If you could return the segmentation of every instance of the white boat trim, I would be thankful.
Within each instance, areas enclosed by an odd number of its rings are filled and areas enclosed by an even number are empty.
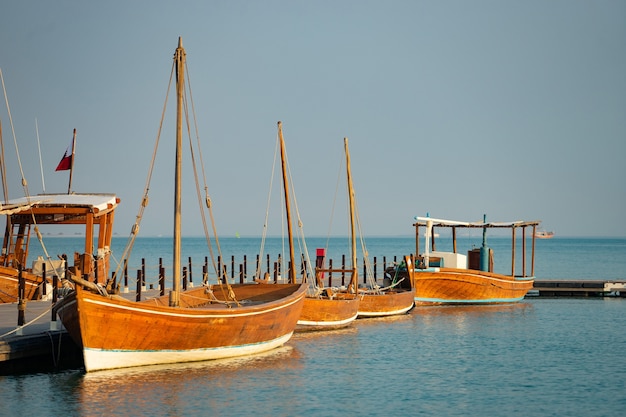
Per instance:
[[[414,297],[416,304],[421,303],[427,303],[450,304],[483,304],[506,303],[513,303],[518,302],[524,299],[524,295],[523,297],[505,298],[474,299],[469,300],[465,299],[454,299],[432,298]]]
[[[411,305],[411,306],[396,310],[392,311],[378,312],[364,311],[360,311],[358,312],[358,316],[362,318],[373,317],[378,317],[394,315],[400,315],[405,313],[411,310],[414,306],[415,305]]]
[[[245,345],[224,347],[184,350],[109,350],[85,348],[83,353],[85,368],[87,372],[129,367],[203,361],[228,358],[265,352],[283,345],[291,338],[293,332],[270,341]]]
[[[298,325],[309,326],[321,326],[328,327],[342,325],[347,324],[353,321],[358,317],[358,313],[353,316],[349,318],[343,320],[331,321],[320,321],[302,320],[298,320],[297,323]]]

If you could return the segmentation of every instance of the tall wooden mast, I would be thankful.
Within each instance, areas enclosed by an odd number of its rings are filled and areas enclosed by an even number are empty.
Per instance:
[[[176,70],[177,113],[176,126],[176,144],[175,177],[174,202],[173,263],[173,287],[170,296],[170,306],[179,306],[180,302],[181,262],[181,220],[182,166],[182,143],[183,121],[184,70],[185,66],[185,51],[182,45],[182,37],[179,37],[179,43],[174,55]]]
[[[344,144],[346,157],[347,175],[347,184],[349,199],[350,216],[351,234],[351,263],[353,272],[351,282],[355,293],[358,293],[357,270],[356,241],[355,218],[354,197],[354,193],[351,174],[350,157],[348,145],[348,138],[344,138]]]
[[[290,208],[289,187],[286,163],[286,153],[282,130],[282,122],[278,121],[278,131],[280,143],[283,183],[284,193],[286,212],[288,232],[290,257],[289,255],[290,262],[289,273],[289,282],[295,284],[296,280],[295,268],[296,268],[294,251]]]

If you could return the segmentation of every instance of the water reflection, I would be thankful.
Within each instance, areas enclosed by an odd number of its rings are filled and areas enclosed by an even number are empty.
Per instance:
[[[236,358],[171,365],[160,365],[112,370],[83,374],[77,385],[78,406],[85,416],[97,410],[103,415],[115,415],[124,410],[123,414],[140,409],[142,415],[180,415],[191,409],[222,408],[231,402],[235,402],[246,384],[263,385],[260,381],[269,373],[277,377],[272,380],[272,385],[287,386],[291,383],[284,375],[293,375],[301,366],[301,353],[291,346],[285,346],[262,354]]]
[[[170,380],[174,378],[193,378],[199,374],[206,376],[215,373],[232,373],[254,369],[258,370],[263,368],[282,369],[296,366],[301,354],[291,346],[283,346],[271,351],[253,355],[225,359],[177,364],[157,365],[101,371],[84,374],[82,383],[85,388],[91,385],[98,385],[98,390],[102,390],[103,384],[112,381],[119,385],[121,380],[125,383],[146,380],[152,384],[157,383],[161,380]]]
[[[475,304],[469,305],[448,305],[430,306],[426,305],[422,306],[416,306],[411,312],[411,314],[423,316],[438,315],[458,315],[485,316],[495,314],[501,314],[504,312],[508,312],[517,314],[527,309],[532,309],[532,305],[530,303],[522,302],[517,303],[497,304],[483,304],[479,305]]]
[[[61,412],[69,416],[147,415],[153,416],[286,416],[297,415],[337,417],[347,415],[499,415],[506,409],[510,414],[530,416],[557,415],[620,415],[626,397],[612,388],[625,386],[624,373],[617,364],[623,363],[624,332],[617,331],[626,323],[626,302],[619,300],[606,301],[585,299],[551,300],[536,299],[510,305],[421,307],[404,316],[356,321],[352,327],[336,331],[296,334],[285,347],[261,355],[225,360],[168,366],[156,366],[86,374],[82,371],[8,377],[0,377],[0,396],[3,410],[13,415],[57,416]]]

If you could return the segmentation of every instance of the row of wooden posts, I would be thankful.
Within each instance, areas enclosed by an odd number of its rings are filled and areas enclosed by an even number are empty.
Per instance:
[[[20,269],[18,280],[18,326],[24,325],[26,304],[25,291],[25,282]],[[247,256],[243,255],[243,262],[237,265],[235,261],[235,256],[231,257],[230,267],[231,271],[230,277],[234,279],[238,277],[240,283],[245,283],[248,277],[247,268]],[[146,265],[145,258],[141,259],[141,268],[136,270],[136,300],[141,301],[142,293],[147,287],[146,282]],[[273,264],[268,253],[266,259],[266,271],[276,283],[281,275],[281,254]],[[188,257],[188,265],[182,268],[182,285],[184,291],[189,286],[193,286],[193,275],[192,258]],[[165,295],[165,268],[163,264],[163,258],[159,258],[158,273],[158,287],[161,295]],[[217,257],[217,269],[221,272],[219,280],[225,283],[228,277],[227,265],[223,263],[221,257]],[[52,277],[52,305],[58,301],[58,292],[59,278],[55,272]],[[202,281],[204,285],[208,280],[209,261],[206,256],[202,268]],[[123,269],[123,276],[120,280],[120,285],[123,280],[123,288],[127,291],[129,282],[128,267]],[[301,259],[300,275],[305,277],[307,269],[306,260],[302,254]],[[325,261],[325,256],[316,256],[316,266],[322,268]],[[373,278],[377,280],[377,258],[373,256]],[[328,287],[333,285],[333,273],[328,271],[327,280]],[[346,285],[346,272],[339,273],[342,287]],[[44,299],[47,295],[47,285],[41,285],[41,294]],[[257,254],[255,272],[260,269],[261,256]],[[341,269],[346,269],[346,256],[342,254]],[[46,282],[46,262],[42,266],[43,281]],[[366,264],[364,260],[363,265],[363,282],[366,283]],[[68,263],[65,256],[63,268],[67,276]],[[387,266],[387,259],[383,256],[383,273]],[[328,259],[329,269],[333,269],[333,259]],[[112,287],[117,288],[116,277],[112,276],[113,282]],[[99,277],[95,275],[94,279],[95,283],[102,283]],[[52,313],[52,321],[56,322],[56,316]],[[150,284],[148,288],[153,289],[154,284]],[[396,264],[396,255],[392,262]],[[96,265],[95,271],[99,270]]]
[[[25,313],[27,300],[25,296],[26,294],[26,285],[21,266],[19,266],[18,273],[18,316],[17,325],[22,327],[25,323]],[[53,274],[52,279],[52,304],[54,305],[58,300],[58,291],[54,290],[59,287],[59,278],[57,274]],[[47,281],[46,265],[45,261],[42,265],[42,271],[43,283],[41,286],[41,294],[42,298],[47,298]],[[52,311],[51,321],[56,323],[56,314]],[[64,268],[67,268],[67,259],[64,257]]]
[[[243,263],[236,264],[234,255],[231,257],[230,268],[230,277],[234,280],[238,279],[239,283],[245,283],[248,277],[247,269],[248,265],[247,256],[243,255]],[[148,288],[145,258],[141,259],[141,268],[136,270],[136,300],[141,301],[142,291]],[[266,254],[266,271],[274,282],[278,282],[281,272],[281,254],[273,264],[269,254]],[[187,266],[183,266],[182,270],[181,283],[184,291],[189,286],[193,286],[193,271],[192,258],[189,256]],[[165,279],[166,275],[163,263],[163,258],[159,258],[158,271],[158,286],[161,296],[165,295]],[[217,256],[217,270],[221,272],[218,280],[224,284],[228,278],[228,266],[222,262],[222,258]],[[209,260],[206,256],[202,268],[202,284],[208,283]],[[306,276],[307,266],[306,261],[302,254],[299,274],[303,277]],[[129,276],[126,268],[123,273],[123,288],[128,289]],[[373,278],[377,280],[377,258],[373,257]],[[316,267],[323,267],[325,260],[323,256],[317,256]],[[328,271],[327,282],[328,287],[333,285],[333,273]],[[346,286],[346,273],[340,272],[341,286]],[[260,269],[261,256],[257,254],[255,272]],[[346,256],[342,254],[341,269],[346,269]],[[363,266],[363,282],[366,283],[366,266],[364,261]],[[387,259],[383,256],[383,273],[387,266]],[[333,269],[333,260],[329,258],[329,269]],[[392,259],[395,265],[397,256]],[[153,290],[153,283],[148,287]],[[291,268],[290,261],[287,268]],[[113,287],[117,286],[114,281]]]

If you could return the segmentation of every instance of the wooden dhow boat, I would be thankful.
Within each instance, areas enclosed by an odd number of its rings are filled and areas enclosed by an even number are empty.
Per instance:
[[[356,208],[356,203],[350,163],[350,152],[348,148],[348,138],[344,138],[344,147],[346,159],[346,171],[350,229],[350,266],[346,268],[332,268],[316,267],[316,279],[319,288],[323,288],[325,295],[340,300],[353,298],[356,293],[358,299],[357,318],[380,317],[404,314],[413,308],[413,291],[409,278],[401,277],[394,283],[384,287],[378,286],[372,276],[371,269],[368,264],[367,253],[363,239],[361,237],[361,243],[366,265],[367,285],[359,285],[359,276],[357,264],[357,228],[358,218]],[[324,273],[338,273],[350,278],[346,288],[324,288],[321,277]]]
[[[358,311],[359,299],[354,292],[338,296],[333,288],[325,287],[320,277],[324,273],[320,267],[315,270],[315,279],[311,279],[313,274],[304,273],[302,279],[307,281],[307,292],[301,313],[297,323],[296,331],[303,331],[333,330],[346,327],[356,320]],[[278,136],[281,158],[285,207],[289,242],[290,260],[289,277],[290,281],[295,281],[295,267],[294,240],[292,228],[291,213],[291,195],[294,189],[290,188],[285,145],[282,128],[282,123],[278,121]],[[303,223],[298,221],[299,226]]]
[[[409,279],[405,280],[400,279],[388,286],[384,287],[377,285],[372,276],[371,269],[366,264],[367,278],[367,285],[363,287],[358,288],[358,293],[360,300],[358,310],[358,318],[369,318],[390,316],[404,314],[411,310],[414,306],[414,290]],[[357,235],[356,225],[357,221],[355,194],[353,186],[348,139],[344,137],[344,147],[346,159],[350,219],[351,235],[351,249],[353,270],[352,281],[354,286],[358,287],[358,273],[356,269],[357,262],[356,257]],[[365,261],[367,264],[368,258],[363,239],[361,239]]]
[[[534,266],[535,230],[540,221],[486,222],[486,218],[481,222],[468,222],[438,219],[427,217],[415,217],[416,251],[420,255],[414,262],[408,257],[406,269],[415,288],[415,305],[448,304],[489,304],[518,302],[523,299],[534,283]],[[493,269],[493,250],[486,245],[486,231],[495,228],[511,229],[512,236],[511,274],[496,273]],[[483,236],[482,247],[468,251],[467,256],[457,252],[457,240],[456,231],[460,228],[482,228]],[[436,251],[434,232],[436,227],[451,228],[452,232],[453,252]],[[522,255],[521,274],[516,276],[516,232],[521,228]],[[532,228],[531,262],[530,273],[527,273],[526,250],[526,230]],[[419,231],[421,227],[425,228],[424,242],[425,246],[424,251],[420,254]]]
[[[52,290],[53,276],[57,276],[60,282],[65,279],[66,267],[73,274],[90,274],[104,283],[109,270],[110,247],[115,210],[120,200],[113,194],[91,194],[70,193],[66,194],[44,194],[10,200],[1,205],[0,214],[7,216],[2,252],[0,256],[0,299],[1,303],[39,299],[45,291],[51,296]],[[53,259],[48,256],[32,260],[29,265],[29,251],[33,234],[43,244],[40,228],[46,228],[52,226],[84,225],[84,248],[71,248],[76,252],[68,254],[73,265],[66,264],[66,259]],[[19,282],[20,274],[23,280],[21,295]],[[97,225],[98,235],[93,234]],[[47,288],[43,287],[44,280]]]
[[[77,289],[54,306],[56,312],[74,341],[82,348],[86,372],[125,367],[209,360],[259,353],[278,347],[288,341],[293,333],[303,305],[307,285],[298,283],[275,284],[247,283],[231,284],[227,277],[214,285],[207,284],[181,292],[181,177],[183,114],[183,97],[185,93],[185,51],[180,40],[175,52],[173,70],[176,74],[177,107],[176,160],[174,195],[173,282],[171,293],[158,298],[140,301],[130,301],[118,295],[110,295],[100,286],[92,284],[90,276],[74,277]],[[141,212],[147,203],[147,184]],[[138,226],[136,222],[131,235],[137,234]]]

